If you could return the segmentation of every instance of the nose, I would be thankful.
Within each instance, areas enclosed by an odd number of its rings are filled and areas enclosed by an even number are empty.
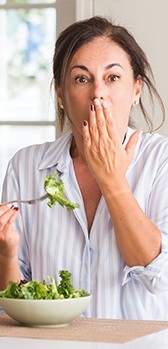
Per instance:
[[[104,99],[105,95],[105,92],[103,87],[103,83],[102,81],[100,82],[94,82],[92,85],[91,92],[91,96],[90,96],[92,101],[96,98],[100,99]]]
[[[94,101],[94,99],[98,98],[96,99],[102,99],[103,100],[105,98],[96,96],[90,99],[93,101]]]

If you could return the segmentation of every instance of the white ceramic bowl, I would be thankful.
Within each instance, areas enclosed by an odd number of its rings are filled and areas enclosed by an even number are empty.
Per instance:
[[[23,325],[29,326],[40,327],[49,327],[66,326],[69,322],[73,320],[82,314],[87,308],[91,298],[91,294],[86,296],[77,298],[72,298],[52,300],[32,300],[18,299],[4,298],[0,298],[0,305],[2,308],[10,317],[19,322]]]

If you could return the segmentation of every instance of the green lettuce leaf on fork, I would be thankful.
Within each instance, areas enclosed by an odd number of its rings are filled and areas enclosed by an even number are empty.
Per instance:
[[[64,195],[64,184],[62,180],[61,179],[58,183],[57,179],[57,175],[58,174],[54,173],[45,178],[44,184],[44,188],[47,193],[49,201],[48,201],[47,205],[50,207],[52,207],[57,201],[61,206],[65,206],[68,210],[72,210],[75,208],[79,208],[79,204],[78,203],[74,203],[66,199]]]

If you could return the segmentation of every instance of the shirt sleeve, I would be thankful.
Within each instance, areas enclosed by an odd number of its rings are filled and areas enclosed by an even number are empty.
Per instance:
[[[135,280],[149,291],[150,293],[157,294],[168,290],[168,187],[167,183],[168,165],[168,159],[167,154],[168,144],[167,140],[157,139],[156,143],[157,147],[148,147],[148,149],[150,156],[143,165],[143,169],[145,170],[145,166],[148,164],[145,176],[144,185],[145,191],[142,187],[141,193],[144,200],[144,204],[143,208],[145,213],[153,223],[157,226],[161,233],[161,252],[152,262],[145,267],[143,266],[136,266],[130,267],[126,265],[123,271],[122,285]]]
[[[123,276],[122,285],[124,286],[126,283],[132,281],[130,280],[135,280],[148,290],[150,293],[157,294],[164,291],[168,290],[168,244],[167,237],[163,235],[162,236],[162,250],[158,257],[151,262],[150,264],[145,267],[141,266],[137,266],[129,267],[126,265],[123,271]]]

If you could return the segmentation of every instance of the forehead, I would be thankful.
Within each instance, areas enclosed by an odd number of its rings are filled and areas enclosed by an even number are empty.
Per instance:
[[[115,62],[125,66],[130,66],[130,59],[129,55],[125,52],[123,48],[109,38],[105,37],[98,37],[100,38],[95,38],[95,39],[88,43],[86,43],[77,50],[72,58],[70,63],[70,67],[71,67],[76,64],[91,64],[95,65],[100,63],[100,64],[104,63],[104,65],[109,64]]]

